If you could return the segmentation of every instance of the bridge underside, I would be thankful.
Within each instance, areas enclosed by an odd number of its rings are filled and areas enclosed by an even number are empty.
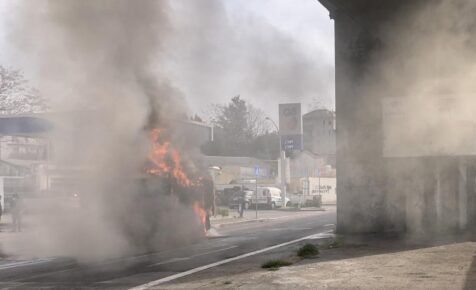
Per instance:
[[[389,84],[376,84],[380,70],[376,60],[380,56],[384,55],[394,35],[401,35],[402,31],[394,30],[394,25],[398,19],[411,12],[415,7],[427,1],[403,0],[399,1],[363,0],[357,1],[320,0],[335,21],[336,110],[337,137],[337,228],[340,233],[367,233],[387,231],[407,232],[415,234],[422,234],[461,231],[468,229],[473,222],[476,167],[474,158],[466,156],[401,156],[397,158],[384,157],[384,129],[383,99],[389,96],[387,91],[399,89]],[[366,88],[379,86],[378,93]],[[404,52],[397,57],[406,57]]]

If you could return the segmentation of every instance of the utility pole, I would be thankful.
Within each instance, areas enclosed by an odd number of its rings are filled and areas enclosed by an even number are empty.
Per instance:
[[[283,199],[284,197],[283,204],[284,209],[286,206],[286,198],[287,194],[286,181],[286,165],[285,167],[286,159],[285,152],[282,147],[281,140],[281,138],[279,128],[275,122],[270,118],[266,116],[265,120],[267,120],[271,122],[274,126],[279,137],[280,157],[281,170],[280,174],[281,178],[281,184],[283,191]]]
[[[258,175],[256,175],[256,189],[255,193],[256,192],[255,196],[256,196],[255,208],[256,214],[256,221],[258,218]]]
[[[259,166],[257,165],[255,165],[255,179],[256,177],[255,196],[256,200],[255,201],[256,219],[257,221],[258,217],[258,178],[260,170]]]

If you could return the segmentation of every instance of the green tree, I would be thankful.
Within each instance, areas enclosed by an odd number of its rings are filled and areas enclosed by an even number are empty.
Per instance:
[[[215,128],[214,141],[207,144],[202,148],[203,153],[207,155],[228,156],[244,156],[255,157],[263,159],[276,159],[279,155],[279,140],[276,133],[269,133],[269,125],[265,120],[265,115],[263,111],[254,107],[239,96],[234,96],[227,105],[215,105],[212,111],[211,122]]]
[[[224,140],[228,140],[227,145],[230,146],[229,150],[235,154],[244,153],[243,150],[247,148],[253,136],[248,123],[248,109],[245,101],[240,98],[240,96],[234,96],[228,105],[222,107],[221,114],[216,117],[215,125],[223,130],[220,131],[223,135]]]

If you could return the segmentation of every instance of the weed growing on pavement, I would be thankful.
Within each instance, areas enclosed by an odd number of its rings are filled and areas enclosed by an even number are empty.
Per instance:
[[[292,265],[292,262],[280,259],[272,259],[262,264],[261,268],[267,269],[271,271],[275,271],[279,269],[281,267],[288,266]]]
[[[229,285],[233,283],[230,281],[225,281],[224,283],[225,285]]]
[[[326,248],[330,249],[339,248],[343,246],[344,246],[344,238],[342,237],[337,237],[331,241],[327,244],[326,243]]]
[[[308,243],[298,249],[297,254],[299,257],[306,258],[311,258],[316,256],[319,254],[319,250],[317,246],[316,246],[312,244]]]

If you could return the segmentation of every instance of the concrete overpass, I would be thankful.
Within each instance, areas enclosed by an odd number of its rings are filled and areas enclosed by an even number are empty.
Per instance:
[[[397,158],[390,156],[384,156],[384,139],[387,132],[383,122],[386,117],[383,105],[386,94],[369,93],[363,87],[374,85],[378,80],[373,76],[379,73],[373,56],[381,54],[388,46],[393,33],[397,34],[397,30],[392,27],[398,19],[427,1],[409,0],[352,0],[318,0],[330,11],[330,16],[335,22],[336,115],[337,169],[337,230],[342,233],[366,233],[388,231],[408,232],[421,235],[463,231],[470,229],[474,223],[475,195],[475,169],[474,154],[435,154],[408,156],[402,155]],[[388,90],[396,89],[389,85]]]

